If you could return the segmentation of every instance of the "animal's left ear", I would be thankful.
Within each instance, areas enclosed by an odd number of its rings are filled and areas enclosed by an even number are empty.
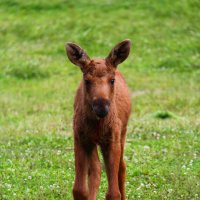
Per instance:
[[[117,44],[111,51],[106,59],[106,61],[107,63],[113,65],[111,66],[117,67],[117,65],[123,62],[128,56],[130,51],[131,45],[131,41],[128,39],[125,40]]]

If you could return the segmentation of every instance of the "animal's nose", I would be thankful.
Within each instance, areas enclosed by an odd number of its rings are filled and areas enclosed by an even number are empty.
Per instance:
[[[109,100],[101,98],[97,99],[96,98],[93,102],[92,106],[93,110],[98,117],[103,118],[108,114],[109,110],[110,104]]]

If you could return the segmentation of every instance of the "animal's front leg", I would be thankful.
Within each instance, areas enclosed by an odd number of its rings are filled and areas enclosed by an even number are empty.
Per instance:
[[[73,191],[74,200],[87,200],[88,198],[88,193],[86,185],[86,180],[88,169],[88,158],[87,154],[83,148],[77,140],[76,138],[74,143],[75,159],[75,180],[74,184]]]
[[[125,140],[126,132],[126,128],[124,128],[123,132],[122,130],[121,141],[121,155],[119,167],[118,180],[119,178],[119,187],[121,194],[121,200],[125,200],[126,198],[125,189],[125,185],[126,169],[126,164],[124,158],[123,159]]]
[[[91,153],[89,157],[89,164],[88,179],[88,183],[89,193],[88,200],[96,200],[96,195],[99,187],[101,174],[101,166],[98,155],[97,146],[95,146]]]
[[[121,200],[121,196],[119,188],[118,177],[119,167],[121,152],[121,146],[120,141],[113,141],[112,143],[105,147],[102,147],[102,150],[105,163],[107,176],[108,180],[108,190],[106,196],[106,200]]]

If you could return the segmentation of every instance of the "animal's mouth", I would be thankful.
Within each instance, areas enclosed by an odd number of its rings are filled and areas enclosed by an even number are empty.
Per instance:
[[[94,101],[92,105],[92,108],[97,117],[102,118],[106,117],[107,113],[108,114],[110,106],[110,102],[108,100],[104,99],[98,99],[94,100]]]

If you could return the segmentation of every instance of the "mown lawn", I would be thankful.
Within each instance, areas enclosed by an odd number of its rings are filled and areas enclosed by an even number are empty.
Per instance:
[[[200,34],[200,0],[148,0],[123,0],[97,1],[75,0],[70,2],[66,0],[28,0],[0,0],[0,7],[0,199],[72,199],[71,193],[74,177],[74,166],[72,129],[73,99],[76,88],[81,78],[81,71],[67,60],[64,49],[64,42],[69,41],[76,42],[86,49],[90,56],[106,56],[111,48],[117,43],[126,38],[131,38],[133,45],[132,51],[128,60],[119,67],[126,79],[131,91],[133,104],[133,112],[129,123],[125,155],[127,163],[127,180],[126,185],[127,199],[181,199],[200,199]],[[103,199],[107,188],[105,172],[103,167],[101,184],[97,199]]]

